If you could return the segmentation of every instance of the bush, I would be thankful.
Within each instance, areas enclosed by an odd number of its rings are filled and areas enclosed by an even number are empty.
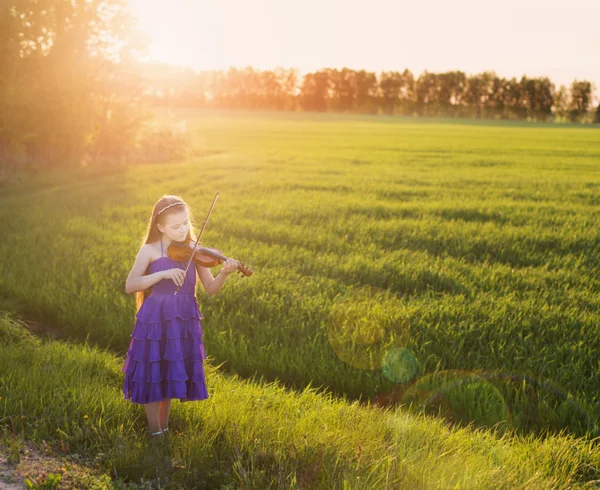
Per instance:
[[[134,161],[142,163],[148,163],[186,158],[190,144],[187,129],[187,123],[185,120],[177,123],[169,122],[160,122],[153,121],[145,125],[140,134],[137,143],[134,155]]]

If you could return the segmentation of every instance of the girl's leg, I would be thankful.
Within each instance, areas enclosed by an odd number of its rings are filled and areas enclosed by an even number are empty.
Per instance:
[[[168,427],[168,422],[169,414],[171,403],[171,399],[166,399],[159,403],[161,404],[160,405],[159,413],[160,415],[160,424],[163,429],[167,429]]]
[[[152,433],[156,432],[161,431],[160,416],[159,410],[160,408],[160,402],[152,402],[154,403],[144,404],[144,406],[148,420],[149,426],[149,431]]]

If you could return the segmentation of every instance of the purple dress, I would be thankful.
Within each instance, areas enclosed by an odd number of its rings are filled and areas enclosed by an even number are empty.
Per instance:
[[[201,322],[203,318],[195,295],[196,271],[193,261],[188,270],[185,280],[178,293],[173,295],[177,287],[171,279],[163,279],[153,285],[151,294],[147,297],[137,313],[132,337],[122,370],[125,375],[123,390],[125,400],[129,399],[134,403],[144,404],[161,401],[165,399],[179,398],[181,402],[207,399],[209,395],[207,390],[204,366],[206,355],[202,338],[203,334]],[[186,262],[177,262],[166,256],[162,256],[149,264],[149,273],[170,269],[176,267],[185,269]]]

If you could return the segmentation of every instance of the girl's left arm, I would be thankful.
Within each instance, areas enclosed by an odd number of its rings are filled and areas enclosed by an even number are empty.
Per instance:
[[[212,296],[218,292],[222,287],[228,275],[228,273],[222,268],[216,277],[213,276],[209,268],[204,267],[198,264],[195,264],[196,268],[202,284],[205,290],[209,296]]]

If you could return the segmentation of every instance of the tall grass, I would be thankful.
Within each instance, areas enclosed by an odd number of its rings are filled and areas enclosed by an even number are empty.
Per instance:
[[[134,299],[123,291],[152,204],[164,192],[180,193],[202,220],[217,189],[221,193],[201,241],[243,262],[255,271],[251,278],[231,276],[220,293],[210,298],[199,288],[207,352],[229,372],[281,381],[300,390],[310,383],[334,394],[385,405],[402,403],[413,410],[442,415],[450,423],[496,428],[516,434],[557,433],[564,429],[578,436],[597,435],[600,412],[599,245],[600,132],[587,128],[510,124],[474,124],[414,121],[408,118],[200,111],[185,111],[195,148],[189,160],[131,168],[113,173],[96,170],[33,177],[23,185],[2,190],[0,211],[5,233],[0,245],[0,295],[16,310],[58,327],[66,339],[86,339],[124,355],[133,326]]]
[[[158,442],[145,439],[146,423],[143,409],[124,400],[119,386],[121,358],[88,344],[81,346],[54,341],[43,342],[27,334],[21,322],[12,315],[1,314],[0,327],[0,449],[18,463],[21,448],[26,440],[45,447],[66,461],[81,461],[113,480],[114,488],[177,488],[283,488],[306,489],[335,488],[512,488],[561,489],[590,488],[592,478],[599,478],[600,454],[592,445],[570,435],[552,436],[542,440],[503,436],[482,430],[452,428],[439,419],[412,415],[403,410],[368,408],[318,393],[309,386],[301,392],[289,391],[278,382],[252,382],[220,373],[209,356],[206,367],[210,398],[198,403],[172,403],[169,440]]]

